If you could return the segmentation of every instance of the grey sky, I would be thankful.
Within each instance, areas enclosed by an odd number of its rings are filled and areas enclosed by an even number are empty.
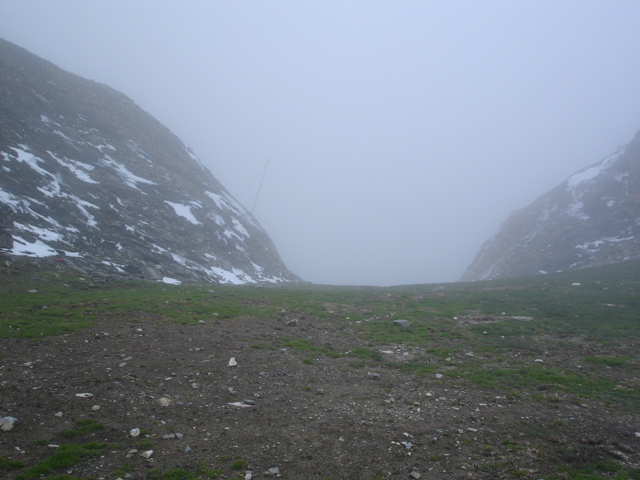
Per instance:
[[[640,127],[640,4],[638,0],[373,1],[228,1],[0,0],[1,36],[70,71],[122,91],[188,143],[224,186],[250,210],[267,159],[270,163],[254,214],[274,241],[290,270],[314,283],[382,285],[455,281],[474,257],[483,241],[495,233],[511,211],[525,206],[577,170],[599,160],[630,140]]]

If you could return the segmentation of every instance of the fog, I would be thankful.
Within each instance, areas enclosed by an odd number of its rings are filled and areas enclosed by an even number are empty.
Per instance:
[[[69,71],[122,91],[186,142],[228,190],[253,213],[275,243],[286,265],[301,278],[315,283],[386,285],[456,281],[473,259],[484,241],[497,232],[509,213],[527,205],[579,169],[601,159],[632,139],[640,124],[640,3],[636,0],[401,1],[224,1],[1,0],[2,36]]]

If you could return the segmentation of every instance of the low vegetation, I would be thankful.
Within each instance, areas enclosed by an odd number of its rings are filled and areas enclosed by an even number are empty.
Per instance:
[[[297,391],[301,396],[325,393],[326,387],[313,381],[313,372],[332,367],[369,376],[372,381],[379,381],[382,398],[378,408],[397,409],[397,400],[391,396],[396,385],[386,381],[384,372],[401,376],[409,386],[428,378],[432,389],[441,386],[443,391],[475,391],[490,398],[548,409],[562,402],[575,405],[592,403],[632,424],[640,432],[640,358],[638,343],[640,336],[640,263],[632,262],[606,267],[526,278],[486,282],[398,286],[388,288],[309,285],[257,286],[179,285],[143,282],[100,283],[61,267],[20,260],[0,271],[0,338],[34,345],[52,336],[71,335],[100,325],[123,326],[149,321],[172,328],[205,325],[234,332],[234,340],[245,345],[255,355],[275,355],[281,351],[288,351],[310,377]],[[626,451],[591,463],[578,461],[583,445],[563,444],[570,421],[555,418],[546,425],[524,424],[499,443],[481,445],[469,458],[475,469],[470,478],[531,478],[587,480],[606,479],[639,479],[637,438],[629,438],[632,452]],[[109,450],[153,449],[164,418],[160,412],[143,437],[124,444],[85,442],[87,438],[113,428],[108,422],[82,417],[52,440],[60,444],[48,457],[45,442],[34,438],[34,453],[0,456],[0,473],[12,479],[70,478],[65,471]],[[229,457],[212,465],[202,462],[195,468],[146,468],[143,478],[174,479],[242,478],[256,460],[246,457]],[[513,459],[535,448],[536,468],[514,468]],[[110,473],[122,477],[133,471],[141,475],[132,459],[113,467]],[[425,461],[436,466],[448,462],[446,450],[430,452]],[[163,379],[145,379],[144,388],[162,394]],[[275,325],[275,334],[255,332],[250,325],[262,322]],[[419,409],[424,397],[403,398],[406,408]],[[205,371],[192,365],[192,370],[208,376],[216,370]],[[0,393],[3,397],[12,395],[4,383]],[[411,323],[405,327],[393,323],[400,318]],[[337,426],[343,438],[349,425]],[[365,400],[354,391],[354,404]],[[587,432],[583,435],[585,444],[591,441]],[[383,470],[378,478],[390,478]],[[544,446],[559,445],[555,450]]]

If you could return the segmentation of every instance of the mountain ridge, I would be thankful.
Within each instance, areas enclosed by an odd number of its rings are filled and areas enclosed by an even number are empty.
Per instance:
[[[154,280],[230,283],[283,282],[299,280],[283,263],[274,244],[256,220],[220,183],[186,144],[127,96],[105,85],[74,75],[5,40],[0,39],[0,165],[2,172],[0,179],[0,249],[13,255],[60,256],[70,263],[106,278],[136,276]]]
[[[631,142],[611,155],[580,170],[524,208],[513,212],[501,227],[499,232],[484,243],[474,260],[461,277],[461,281],[486,280],[539,274],[602,265],[640,258],[640,243],[638,235],[640,228],[640,131]]]

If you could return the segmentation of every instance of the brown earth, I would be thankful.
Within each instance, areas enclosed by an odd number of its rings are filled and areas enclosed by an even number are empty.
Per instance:
[[[239,319],[180,326],[134,315],[129,319],[106,319],[88,330],[35,341],[24,339],[0,339],[0,414],[18,418],[22,422],[7,432],[0,432],[0,457],[22,460],[28,466],[50,455],[57,445],[68,443],[108,442],[120,444],[59,473],[92,478],[147,478],[153,468],[163,472],[179,468],[194,472],[203,465],[223,470],[221,478],[273,478],[276,467],[282,479],[328,479],[420,478],[424,479],[543,478],[563,464],[576,468],[582,464],[609,461],[631,464],[639,462],[638,415],[613,414],[597,402],[582,402],[556,395],[533,402],[528,394],[508,398],[447,377],[408,375],[385,365],[366,366],[351,357],[319,356],[305,364],[306,353],[271,347],[279,337],[303,337],[317,345],[330,345],[341,354],[363,344],[348,327],[340,330],[314,319],[300,319],[296,325],[286,325],[286,319]],[[91,418],[106,428],[68,440],[62,433],[76,427],[75,420]],[[386,346],[384,355],[403,359],[413,353],[401,346]],[[114,473],[126,462],[130,462],[130,471]],[[134,427],[143,430],[138,438],[129,434]],[[140,455],[146,450],[154,450],[149,460]],[[232,468],[237,460],[247,461],[239,469]],[[239,365],[227,366],[233,356]],[[162,438],[179,432],[181,438]]]

